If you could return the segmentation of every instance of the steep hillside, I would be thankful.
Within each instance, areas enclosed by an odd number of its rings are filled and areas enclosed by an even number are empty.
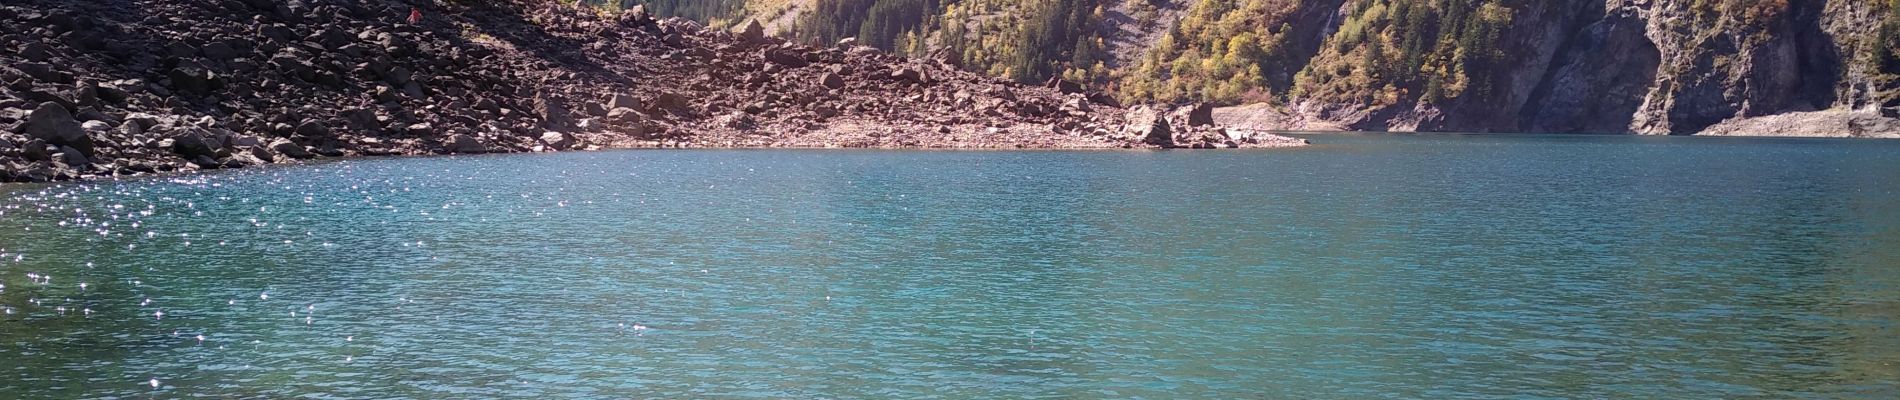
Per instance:
[[[937,61],[898,57],[863,46],[803,46],[766,36],[758,24],[738,34],[704,28],[688,19],[652,19],[643,9],[534,0],[501,1],[315,0],[296,1],[24,0],[0,7],[0,181],[37,181],[238,167],[320,157],[542,151],[628,147],[889,147],[982,148],[1227,147],[1298,145],[1297,139],[1213,128],[1206,108],[1126,110],[1105,98],[966,73]]]
[[[855,35],[860,41],[908,54],[938,56],[973,71],[1034,83],[1057,76],[1115,94],[1122,102],[1264,104],[1282,118],[1248,117],[1262,128],[1293,128],[1317,122],[1354,129],[1409,131],[1501,131],[1690,134],[1722,122],[1794,112],[1820,111],[1844,120],[1893,118],[1900,101],[1900,0],[914,0],[812,0],[815,8],[801,17],[795,38],[822,42]],[[748,18],[743,11],[724,18]]]

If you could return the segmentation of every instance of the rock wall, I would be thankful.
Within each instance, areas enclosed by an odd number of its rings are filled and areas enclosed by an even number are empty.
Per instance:
[[[1221,113],[1227,121],[1261,128],[1292,129],[1316,126],[1316,119],[1354,130],[1426,131],[1693,134],[1726,121],[1798,112],[1850,109],[1863,112],[1831,126],[1885,127],[1892,124],[1865,124],[1863,119],[1895,114],[1896,71],[1880,71],[1869,60],[1878,27],[1896,17],[1883,2],[1862,0],[1551,0],[1527,1],[1502,0],[1513,18],[1497,46],[1503,55],[1482,74],[1469,77],[1485,89],[1446,99],[1426,99],[1423,88],[1407,86],[1406,79],[1381,76],[1364,77],[1356,87],[1373,88],[1395,84],[1398,103],[1386,105],[1295,96],[1286,100],[1290,105],[1262,115],[1242,116],[1239,110],[1261,110],[1257,107],[1227,109]],[[1779,124],[1729,124],[1722,134],[1735,134],[1738,126],[1769,127]],[[1328,37],[1328,47],[1346,38]],[[1346,2],[1340,13],[1360,2]]]

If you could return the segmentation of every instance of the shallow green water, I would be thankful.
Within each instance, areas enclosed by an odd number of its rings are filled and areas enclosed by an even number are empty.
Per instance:
[[[221,397],[623,398],[628,397],[921,398],[1897,398],[1900,387],[1900,142],[1559,136],[1316,136],[1314,148],[1287,151],[1149,152],[651,151],[367,160],[151,180],[0,188],[0,398]]]

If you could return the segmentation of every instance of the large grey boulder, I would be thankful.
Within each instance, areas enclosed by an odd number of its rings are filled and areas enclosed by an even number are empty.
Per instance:
[[[1128,123],[1126,130],[1138,143],[1168,147],[1173,146],[1172,129],[1169,123],[1160,110],[1149,106],[1142,106],[1131,110],[1128,114]]]
[[[55,102],[45,102],[35,109],[28,118],[22,130],[30,138],[41,139],[50,144],[55,145],[69,146],[89,155],[94,152],[94,144],[81,125],[70,113],[67,109]]]

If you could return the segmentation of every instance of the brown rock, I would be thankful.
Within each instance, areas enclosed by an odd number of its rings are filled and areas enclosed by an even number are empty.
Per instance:
[[[766,37],[763,26],[756,20],[751,20],[743,28],[740,34],[741,39],[748,43],[758,44],[766,42]]]
[[[611,111],[613,109],[641,109],[639,100],[633,96],[623,93],[617,93],[612,95],[606,106]]]

